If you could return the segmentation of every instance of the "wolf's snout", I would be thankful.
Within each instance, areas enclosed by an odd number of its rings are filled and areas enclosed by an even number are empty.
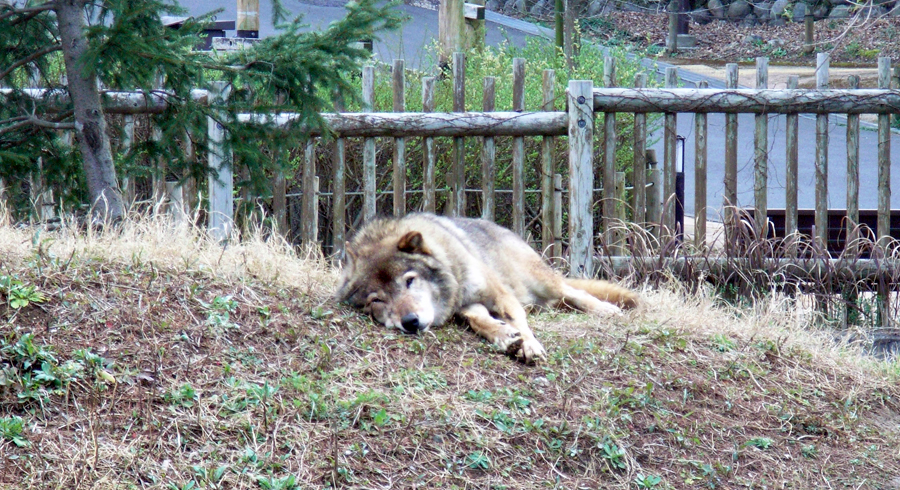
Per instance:
[[[411,334],[415,334],[419,331],[421,326],[418,315],[414,313],[409,314],[405,315],[401,318],[401,326],[405,332]]]

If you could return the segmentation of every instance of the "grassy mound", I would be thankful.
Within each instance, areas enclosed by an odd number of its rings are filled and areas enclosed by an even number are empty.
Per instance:
[[[750,311],[717,306],[710,297],[673,291],[644,291],[645,306],[628,316],[606,322],[575,314],[547,312],[531,316],[532,325],[549,352],[548,363],[527,367],[498,354],[472,332],[452,325],[415,338],[386,330],[329,299],[336,277],[320,259],[298,257],[282,244],[260,239],[222,248],[156,223],[127,224],[116,234],[85,235],[65,229],[52,235],[5,227],[0,234],[0,488],[376,488],[786,488],[900,488],[900,370],[897,365],[873,360],[804,329],[812,315],[785,301],[773,300]]]

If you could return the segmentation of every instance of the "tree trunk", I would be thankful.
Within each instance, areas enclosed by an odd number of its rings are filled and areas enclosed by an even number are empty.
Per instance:
[[[73,104],[77,139],[82,158],[92,206],[92,215],[96,223],[116,222],[124,216],[124,203],[118,185],[103,113],[97,77],[87,75],[81,59],[89,46],[84,33],[86,26],[84,6],[86,0],[58,0],[55,8],[63,50],[70,96]]]

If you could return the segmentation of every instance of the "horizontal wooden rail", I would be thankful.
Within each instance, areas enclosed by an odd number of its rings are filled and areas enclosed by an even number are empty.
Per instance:
[[[653,257],[603,256],[594,258],[595,265],[598,270],[609,270],[621,277],[630,273],[635,269],[646,271],[649,265],[656,264],[660,270],[672,271],[677,275],[704,273],[716,275],[728,274],[738,270],[746,271],[752,269],[764,273],[768,271],[777,272],[779,277],[804,281],[818,282],[828,278],[857,281],[868,281],[900,275],[900,261],[893,259],[870,259],[774,258],[756,259],[696,256],[668,257]],[[769,274],[774,278],[776,274]]]
[[[332,131],[341,137],[391,137],[436,136],[458,137],[467,136],[557,136],[567,134],[567,114],[563,112],[467,112],[463,113],[358,113],[322,114]],[[241,122],[273,123],[279,125],[287,124],[296,118],[296,114],[265,115],[243,114],[238,117]],[[317,131],[313,131],[312,136],[320,136]]]
[[[826,114],[836,113],[851,114],[887,114],[900,112],[900,90],[880,89],[846,90],[829,89],[815,90],[798,89],[794,90],[756,89],[702,89],[680,88],[661,89],[602,88],[594,90],[594,112],[671,113],[682,112],[689,113],[779,113],[784,114],[803,113]]]
[[[133,91],[106,91],[101,94],[105,113],[111,114],[134,114],[161,113],[165,111],[174,95],[163,91],[154,91],[149,93]],[[21,90],[25,95],[34,100],[41,100],[50,104],[50,110],[62,110],[71,104],[68,91],[29,88]],[[191,98],[196,102],[203,104],[208,104],[209,98],[209,91],[202,89],[192,89]],[[13,89],[3,88],[0,91],[0,98],[5,99],[14,93]]]

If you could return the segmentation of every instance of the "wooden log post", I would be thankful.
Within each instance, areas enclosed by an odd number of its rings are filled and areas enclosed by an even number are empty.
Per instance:
[[[223,125],[212,116],[207,117],[207,128],[209,145],[208,158],[208,164],[210,171],[208,179],[209,205],[208,232],[213,239],[220,243],[226,242],[230,238],[234,225],[233,176],[232,162],[233,158],[230,150],[225,148],[225,130]],[[212,82],[210,92],[210,98],[220,104],[229,96],[230,89],[227,82]]]
[[[332,208],[333,215],[332,220],[332,256],[339,261],[343,257],[345,248],[346,214],[346,189],[345,180],[346,158],[346,139],[338,138],[334,140],[333,155]],[[340,94],[335,94],[334,109],[339,113],[344,110],[343,99]]]
[[[423,211],[434,213],[436,209],[435,182],[435,166],[436,156],[434,142],[434,138],[430,136],[423,137]],[[422,82],[423,112],[428,113],[433,112],[435,108],[435,77],[424,77]]]
[[[465,160],[465,137],[459,136],[453,138],[451,178],[450,186],[451,190],[450,211],[450,216],[466,216],[466,197],[465,193],[466,185]],[[453,111],[459,113],[465,112],[465,54],[461,52],[454,52],[453,57]]]
[[[317,243],[318,225],[318,195],[316,189],[317,170],[316,151],[316,143],[314,139],[310,139],[306,144],[302,166],[302,173],[301,222],[301,241],[304,246],[311,247]]]
[[[786,200],[785,235],[789,236],[796,233],[798,229],[798,173],[799,151],[799,113],[788,113],[786,117],[786,126],[785,130],[786,140],[786,159],[785,184]],[[793,75],[788,78],[787,88],[792,91],[798,88],[799,76]]]
[[[695,246],[701,253],[706,250],[707,198],[707,157],[708,119],[706,113],[697,113],[695,117],[695,220],[694,230]],[[708,87],[708,81],[700,81],[699,88],[704,89]]]
[[[616,117],[614,112],[605,112],[604,117],[604,137],[603,146],[604,150],[603,165],[603,198],[602,202],[604,237],[604,242],[611,255],[622,255],[622,250],[621,246],[622,234],[618,228],[623,224],[617,221],[618,215],[617,209],[619,205],[615,182],[617,169],[615,157],[616,153]],[[611,88],[616,85],[615,76],[615,60],[610,56],[605,56],[604,61],[604,70],[603,83],[606,88]]]
[[[452,55],[464,48],[463,41],[465,34],[464,11],[464,0],[442,0],[439,5],[438,15],[439,27],[439,41],[440,45],[439,60],[439,64],[442,68],[448,65]]]
[[[376,176],[376,151],[375,138],[364,138],[363,147],[363,194],[364,219],[367,223],[376,217],[377,213]],[[370,112],[374,111],[374,102],[375,98],[374,87],[374,68],[371,64],[363,67],[362,86],[363,93],[362,98],[363,105],[362,112]]]
[[[663,206],[662,227],[666,235],[675,236],[676,231],[675,212],[676,159],[677,133],[677,114],[673,112],[666,112],[664,116],[664,164],[662,176],[663,184]],[[666,88],[673,88],[677,87],[678,73],[676,66],[666,68],[665,83]]]
[[[541,246],[545,254],[550,253],[550,259],[556,259],[557,256],[552,255],[552,247],[555,241],[553,230],[554,204],[554,187],[553,178],[556,168],[554,152],[555,148],[555,138],[551,136],[543,136],[541,143],[541,166],[542,218],[541,222],[542,236]],[[555,111],[555,70],[545,69],[542,74],[542,111]]]
[[[755,217],[754,221],[756,226],[755,232],[758,238],[766,239],[768,233],[767,204],[768,160],[768,114],[755,114],[754,185]],[[768,89],[768,57],[757,57],[756,62],[756,89],[761,90]]]
[[[671,56],[677,52],[677,42],[678,20],[678,13],[674,11],[670,11],[668,14],[668,28],[666,44],[666,53]]]
[[[815,185],[815,223],[816,229],[815,238],[823,249],[827,248],[828,200],[827,184],[828,168],[828,142],[829,138],[828,127],[828,114],[817,114],[816,118]],[[829,84],[829,53],[817,53],[816,83],[817,89],[827,89]]]
[[[393,213],[395,217],[401,217],[406,214],[406,146],[404,137],[396,137],[394,141],[393,170]],[[405,74],[404,59],[394,60],[392,70],[393,112],[398,113],[405,112]]]
[[[617,228],[624,225],[626,218],[625,214],[626,184],[626,176],[625,172],[616,171],[614,175],[614,182],[615,200],[616,204],[614,218]],[[616,255],[623,255],[624,247],[622,242],[624,233],[619,229],[616,229],[616,238]]]
[[[513,189],[512,202],[513,224],[512,230],[520,237],[525,238],[525,161],[524,137],[517,136],[513,138],[512,155],[512,166],[511,171],[513,178]],[[521,113],[525,111],[525,58],[513,58],[513,111]]]
[[[482,160],[482,218],[490,221],[494,221],[496,204],[495,195],[495,170],[496,148],[494,137],[490,136],[483,137]],[[484,77],[483,88],[483,112],[493,112],[495,108],[495,91],[496,81],[495,77]]]
[[[593,89],[593,82],[571,80],[568,85],[568,104],[569,176],[569,257],[570,275],[574,277],[593,277],[593,218],[592,213],[593,195],[593,148],[594,118],[592,93]]]
[[[804,20],[804,45],[802,50],[804,54],[811,54],[815,51],[814,28],[814,17],[808,5],[807,10]]]
[[[152,189],[153,213],[157,214],[164,211],[165,204],[167,197],[166,187],[167,173],[167,162],[162,158],[153,158],[153,165],[154,167],[151,175]],[[162,138],[162,130],[159,125],[155,122],[153,117],[150,117],[151,125],[151,139],[158,145]],[[164,77],[161,73],[157,73],[154,87],[162,91],[164,83]]]
[[[846,205],[847,213],[845,243],[845,250],[852,255],[857,249],[859,214],[859,159],[860,115],[850,113],[847,117],[847,126],[846,133],[847,145],[846,149],[847,153],[847,200]],[[859,89],[860,77],[852,74],[848,79],[849,88],[853,90]]]
[[[884,247],[890,239],[890,212],[891,190],[890,183],[891,179],[890,136],[890,116],[886,114],[878,114],[878,200],[877,235],[880,246]],[[890,89],[890,58],[880,57],[878,61],[878,87],[882,89]]]
[[[287,186],[286,177],[284,171],[281,167],[280,163],[276,163],[276,169],[273,176],[272,183],[273,196],[272,201],[274,226],[276,232],[289,239],[290,231],[287,224]]]
[[[633,175],[632,179],[634,187],[633,196],[633,222],[640,224],[647,223],[647,204],[646,155],[647,125],[645,113],[634,113],[633,143]],[[647,78],[646,74],[642,72],[635,75],[634,88],[641,89],[645,87]]]
[[[737,204],[737,171],[738,121],[737,114],[725,114],[725,159],[723,207],[725,218],[725,243],[726,253],[733,254],[735,250],[733,245],[737,235],[738,227],[736,211]],[[726,89],[736,89],[738,84],[738,65],[734,63],[726,64]]]
[[[473,49],[480,51],[484,49],[486,32],[485,25],[485,0],[470,0],[463,4],[464,36],[464,44],[463,46],[466,51]]]

